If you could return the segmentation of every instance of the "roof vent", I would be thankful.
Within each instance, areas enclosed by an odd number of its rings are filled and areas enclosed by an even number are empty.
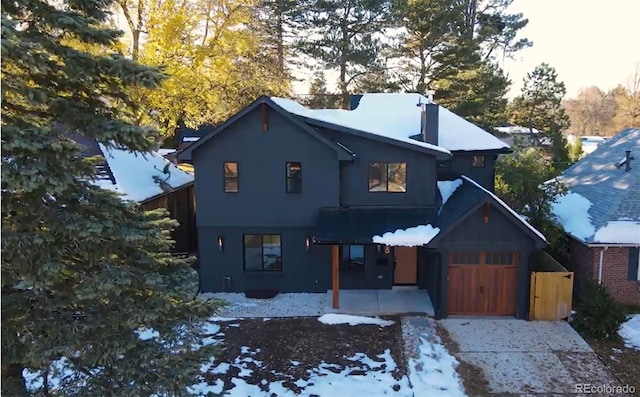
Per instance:
[[[636,159],[631,155],[631,151],[626,149],[625,153],[625,157],[622,158],[616,165],[617,168],[622,168],[620,167],[625,166],[625,172],[627,172],[632,169],[631,168],[631,160],[632,160]]]

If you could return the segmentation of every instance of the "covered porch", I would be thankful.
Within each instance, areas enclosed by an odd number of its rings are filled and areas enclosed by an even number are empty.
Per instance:
[[[426,290],[415,287],[406,287],[405,286],[382,290],[371,290],[362,289],[356,290],[339,290],[340,299],[339,304],[339,308],[333,308],[332,302],[333,294],[332,289],[327,292],[328,296],[326,312],[333,313],[372,316],[402,314],[412,313],[415,314],[425,314],[430,316],[434,316],[434,309],[429,295]]]

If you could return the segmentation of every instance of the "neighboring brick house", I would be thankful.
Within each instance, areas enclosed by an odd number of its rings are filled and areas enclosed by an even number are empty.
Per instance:
[[[640,154],[640,129],[625,129],[583,159],[566,170],[559,178],[569,188],[569,193],[558,201],[553,209],[560,223],[571,238],[570,245],[570,270],[576,272],[576,280],[578,287],[585,278],[592,278],[607,288],[616,299],[625,304],[640,305],[640,158],[636,159]]]

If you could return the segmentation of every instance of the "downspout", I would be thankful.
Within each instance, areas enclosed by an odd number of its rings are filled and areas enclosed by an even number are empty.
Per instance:
[[[600,285],[602,284],[603,272],[603,266],[604,250],[605,252],[608,248],[608,246],[605,246],[604,248],[600,250],[599,262],[598,279],[598,284]]]

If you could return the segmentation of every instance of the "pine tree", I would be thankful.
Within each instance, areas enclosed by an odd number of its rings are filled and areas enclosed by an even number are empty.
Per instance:
[[[569,157],[567,142],[561,133],[569,127],[569,119],[562,105],[562,101],[566,93],[566,89],[563,82],[558,81],[557,73],[554,68],[543,62],[525,77],[521,95],[515,98],[509,107],[510,119],[512,123],[524,126],[531,129],[533,137],[538,141],[542,138],[548,138],[551,142],[551,155],[558,168],[568,165]],[[533,133],[534,129],[540,131],[540,137],[536,137]]]
[[[380,51],[389,45],[381,40],[381,34],[384,34],[386,29],[392,26],[391,1],[387,0],[351,0],[347,1],[333,0],[319,0],[308,5],[305,13],[304,28],[307,32],[304,39],[300,39],[297,44],[298,48],[313,59],[319,61],[324,68],[338,70],[338,89],[341,96],[341,107],[347,110],[349,105],[350,89],[357,78],[378,67],[380,61],[379,57]]]
[[[329,91],[325,75],[323,71],[319,70],[314,73],[314,76],[310,86],[308,95],[300,101],[307,107],[314,109],[336,109],[340,107],[340,96]]]
[[[169,233],[175,224],[163,209],[146,213],[112,193],[94,186],[95,167],[81,158],[78,145],[66,137],[71,130],[103,143],[143,153],[157,148],[157,131],[135,125],[135,104],[127,95],[128,88],[142,86],[150,89],[158,85],[164,77],[158,69],[142,66],[117,54],[97,55],[67,44],[73,42],[108,49],[119,41],[119,31],[102,28],[110,2],[19,0],[2,3],[2,256],[1,261],[2,323],[2,394],[20,396],[31,392],[44,395],[87,396],[184,395],[188,385],[198,382],[199,364],[211,354],[211,346],[197,346],[200,322],[216,308],[194,298],[193,272],[186,260],[171,257]],[[53,361],[73,374],[56,385],[47,383]],[[25,370],[41,372],[43,383],[27,387],[23,377]],[[152,327],[160,337],[142,340],[136,331]]]

